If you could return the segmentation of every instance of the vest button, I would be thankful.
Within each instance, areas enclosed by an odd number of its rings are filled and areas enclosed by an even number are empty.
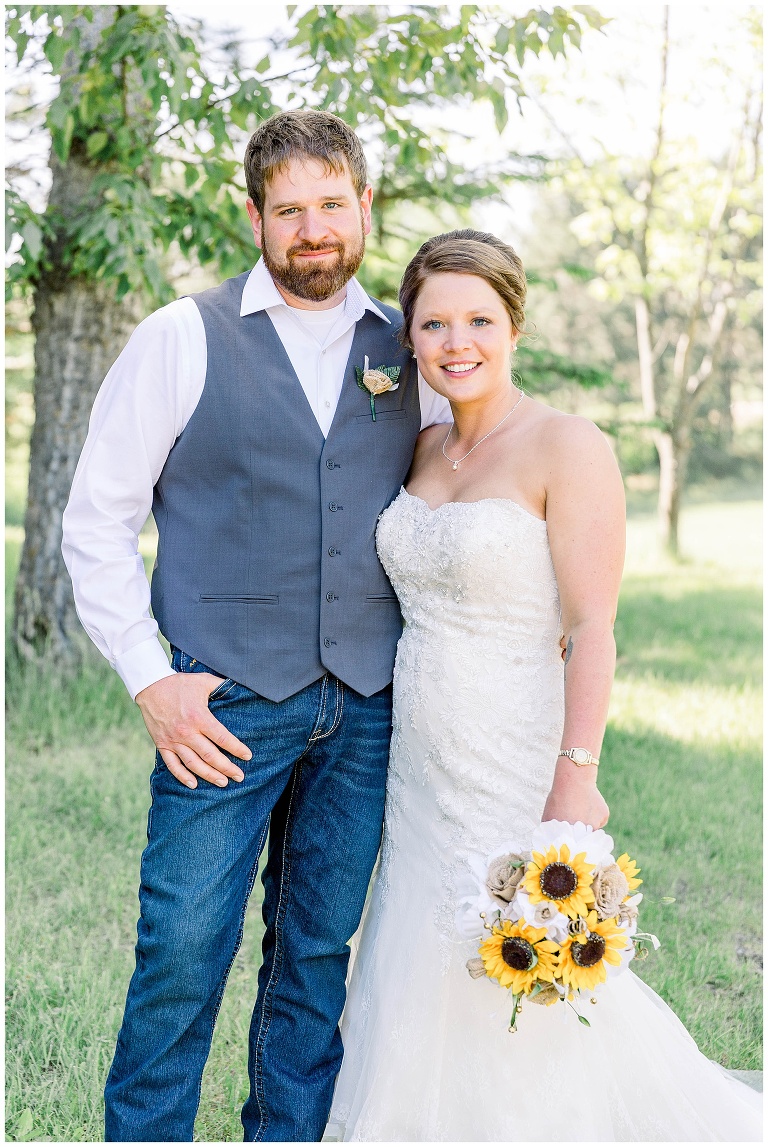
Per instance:
[[[338,599],[333,592],[329,591],[326,595],[326,600],[330,603]]]
[[[333,460],[329,459],[327,460],[326,461],[326,466],[329,470],[333,470],[335,466],[335,462]]]
[[[328,507],[331,512],[335,512],[340,508],[334,501],[330,502]]]
[[[331,643],[330,639],[326,638],[325,638],[323,643],[326,648],[330,648],[331,644]]]
[[[330,547],[328,550],[328,555],[332,557],[338,555],[336,554],[340,554],[340,551],[337,551],[334,547]]]

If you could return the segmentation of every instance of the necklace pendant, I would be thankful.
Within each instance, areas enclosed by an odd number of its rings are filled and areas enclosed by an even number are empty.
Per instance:
[[[458,470],[459,464],[457,461],[454,461],[452,467],[454,471]]]

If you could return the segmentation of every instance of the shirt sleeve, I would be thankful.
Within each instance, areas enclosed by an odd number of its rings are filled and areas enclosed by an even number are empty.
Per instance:
[[[445,424],[453,422],[453,417],[448,399],[440,395],[429,386],[419,371],[418,376],[420,406],[421,410],[421,429],[436,424]]]
[[[140,324],[107,375],[97,395],[63,520],[62,554],[71,577],[77,614],[91,639],[121,677],[133,698],[144,688],[173,672],[158,637],[158,626],[150,614],[150,590],[137,540],[152,507],[153,489],[171,449],[199,401],[204,386],[206,370],[205,330],[196,304],[189,298],[176,301],[154,313]]]

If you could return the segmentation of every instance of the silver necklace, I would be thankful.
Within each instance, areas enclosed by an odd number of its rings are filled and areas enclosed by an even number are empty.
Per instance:
[[[519,392],[519,397],[516,403],[503,419],[476,443],[465,455],[458,459],[454,459],[447,455],[445,447],[455,424],[451,425],[442,446],[442,453],[445,459],[451,463],[454,471],[458,470],[459,464],[465,460],[477,447],[489,437],[511,416],[523,400],[524,394],[522,388]]]

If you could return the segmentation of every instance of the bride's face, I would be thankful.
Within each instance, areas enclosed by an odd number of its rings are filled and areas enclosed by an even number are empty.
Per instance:
[[[420,372],[431,387],[451,401],[466,402],[490,398],[502,388],[510,387],[511,361],[517,337],[502,298],[485,279],[477,275],[458,273],[438,273],[427,279],[418,296],[414,310],[411,337]]]

